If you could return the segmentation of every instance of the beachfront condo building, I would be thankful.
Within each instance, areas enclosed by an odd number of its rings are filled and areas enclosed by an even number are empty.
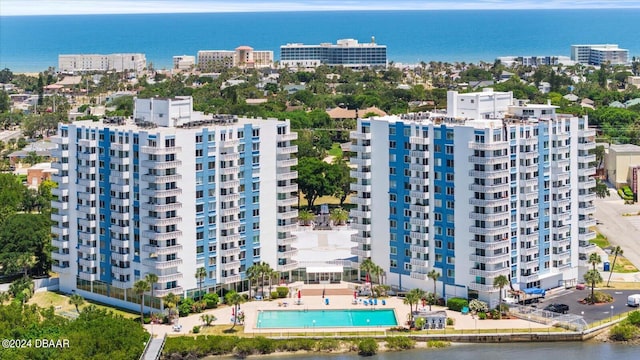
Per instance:
[[[58,64],[58,71],[64,73],[80,73],[96,71],[101,72],[111,71],[122,72],[131,71],[137,73],[141,73],[146,67],[146,59],[145,54],[139,53],[123,53],[119,54],[63,54],[59,55]]]
[[[257,51],[248,46],[241,46],[233,50],[200,50],[197,55],[198,67],[202,70],[207,70],[213,67],[220,67],[229,68],[233,67],[248,68],[259,68],[272,67],[274,60],[273,51]]]
[[[338,40],[336,44],[326,43],[322,43],[318,45],[307,45],[300,43],[291,43],[280,47],[280,66],[294,68],[312,68],[320,65],[339,66],[354,68],[363,68],[376,67],[385,68],[387,65],[387,50],[386,45],[382,45],[376,44],[374,39],[369,43],[360,43],[354,39],[344,39]]]
[[[590,45],[571,45],[571,60],[581,64],[600,65],[607,63],[611,65],[626,65],[629,61],[629,51],[626,49],[620,49],[617,44],[594,44]]]
[[[195,56],[189,55],[179,55],[177,56],[173,56],[173,69],[178,70],[190,70],[194,68],[196,63]]]
[[[290,143],[298,136],[291,132],[289,122],[272,119],[251,119],[225,115],[207,115],[193,111],[191,97],[135,99],[134,119],[108,119],[97,122],[83,121],[60,125],[54,141],[57,145],[56,161],[53,165],[57,170],[53,220],[53,271],[60,274],[60,291],[78,293],[86,298],[132,309],[139,309],[139,298],[132,290],[133,283],[151,273],[159,277],[154,285],[154,309],[160,308],[159,298],[169,293],[192,297],[201,287],[205,293],[225,289],[248,290],[245,270],[253,264],[262,261],[266,262],[286,280],[296,265],[294,244],[297,213],[292,206],[297,204],[297,172],[291,170],[297,163],[295,146]],[[195,276],[198,267],[207,271],[201,285]]]
[[[579,282],[579,268],[593,249],[588,240],[595,238],[593,213],[595,160],[588,150],[594,149],[594,130],[588,129],[587,119],[557,114],[555,106],[526,104],[513,100],[511,92],[482,92],[462,94],[449,91],[447,114],[415,114],[358,119],[356,132],[351,132],[353,157],[352,190],[357,193],[350,201],[357,206],[351,212],[354,230],[352,254],[358,257],[358,263],[369,257],[385,270],[388,284],[402,289],[421,288],[431,291],[432,280],[426,275],[433,269],[440,274],[437,290],[438,296],[478,297],[494,306],[498,304],[498,291],[492,283],[498,275],[506,275],[515,290],[530,288],[553,288]]]

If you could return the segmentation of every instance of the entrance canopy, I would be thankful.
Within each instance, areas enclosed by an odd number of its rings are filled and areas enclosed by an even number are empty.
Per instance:
[[[325,266],[310,266],[306,267],[306,270],[307,274],[328,273],[342,273],[343,271],[343,266],[333,265],[329,265]]]

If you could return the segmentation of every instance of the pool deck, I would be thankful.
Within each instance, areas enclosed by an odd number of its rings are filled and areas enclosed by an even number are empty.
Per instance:
[[[256,328],[258,311],[263,310],[294,310],[317,309],[321,310],[336,309],[371,309],[371,306],[365,306],[360,303],[356,305],[353,304],[353,292],[348,283],[325,285],[311,285],[299,283],[289,284],[292,289],[292,297],[270,301],[252,301],[245,303],[240,306],[245,315],[244,332],[256,334],[265,333],[298,333],[302,331],[307,333],[350,332],[382,331],[388,329],[388,326],[382,326],[337,328],[275,329],[260,329]],[[479,320],[469,315],[463,315],[459,312],[446,310],[446,307],[433,306],[432,310],[445,310],[448,317],[453,318],[455,322],[454,329],[459,330],[472,330],[531,329],[537,330],[550,328],[550,326],[520,319],[490,320]],[[212,325],[232,325],[232,307],[223,306],[219,308],[181,318],[177,321],[182,325],[181,331],[175,333],[170,325],[145,325],[146,329],[156,335],[188,334],[194,326],[203,324],[199,317],[203,314],[213,314],[217,319]],[[377,309],[394,309],[398,324],[401,325],[405,323],[409,309],[408,305],[403,304],[403,298],[393,297],[384,298],[386,305],[381,305],[381,299],[378,299],[378,306],[373,307]],[[297,305],[297,288],[302,290],[301,304]],[[326,289],[325,294],[330,304],[326,306],[321,294],[323,289]],[[423,310],[420,304],[418,310]],[[289,304],[285,307],[285,302]]]

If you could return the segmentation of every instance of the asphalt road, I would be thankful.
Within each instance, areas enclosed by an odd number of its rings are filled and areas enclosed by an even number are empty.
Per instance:
[[[595,215],[598,224],[597,228],[599,232],[606,236],[612,245],[619,245],[623,249],[625,257],[638,268],[640,268],[640,216],[623,216],[623,214],[638,214],[640,208],[640,204],[629,205],[625,205],[623,200],[619,197],[614,189],[610,189],[610,196],[603,199],[598,198],[594,201],[595,207]]]
[[[535,305],[538,309],[542,309],[548,305],[554,303],[559,303],[568,305],[570,314],[580,315],[584,312],[583,317],[587,323],[591,323],[611,317],[611,306],[613,306],[613,318],[617,315],[634,309],[626,305],[627,297],[632,294],[639,294],[640,290],[600,290],[596,289],[596,291],[602,291],[610,294],[614,297],[614,302],[606,304],[599,304],[593,305],[583,304],[579,302],[590,294],[590,288],[588,287],[584,290],[579,290],[571,289],[568,293],[564,293],[556,297],[550,297],[546,298],[541,302]]]

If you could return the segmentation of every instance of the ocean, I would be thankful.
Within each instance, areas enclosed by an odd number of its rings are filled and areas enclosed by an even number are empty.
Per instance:
[[[57,66],[58,54],[141,52],[157,68],[169,68],[175,55],[196,55],[198,50],[231,50],[241,45],[248,45],[257,50],[273,50],[276,60],[279,56],[279,47],[287,43],[317,44],[324,42],[335,43],[337,39],[352,38],[368,43],[374,36],[376,42],[387,46],[388,59],[397,63],[414,63],[435,61],[452,62],[493,62],[496,57],[513,55],[518,56],[546,55],[569,56],[571,44],[615,43],[630,51],[630,56],[640,56],[640,39],[638,27],[640,9],[601,9],[597,10],[496,10],[474,11],[364,11],[178,14],[0,17],[0,68],[8,68],[15,72],[34,72]]]

